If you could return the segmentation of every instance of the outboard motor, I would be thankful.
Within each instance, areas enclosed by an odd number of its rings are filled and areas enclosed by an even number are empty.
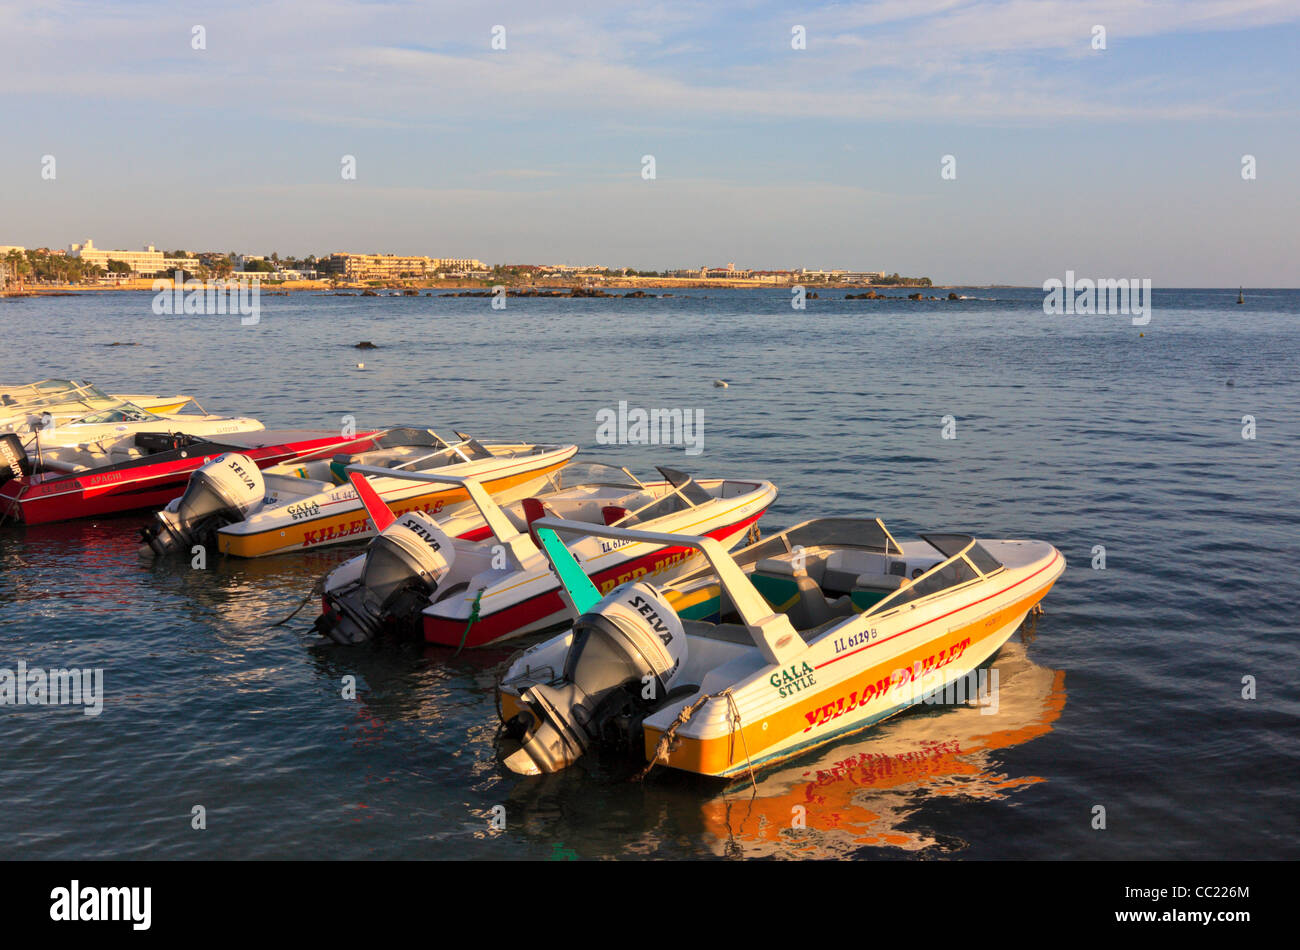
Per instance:
[[[556,772],[572,764],[592,747],[637,742],[643,717],[665,701],[687,658],[687,639],[679,617],[654,588],[643,582],[632,582],[615,589],[574,623],[572,642],[562,676],[552,684],[536,684],[522,691],[520,698],[527,708],[507,724],[507,732],[517,738],[521,747],[506,758],[504,764],[517,773],[531,775]]]
[[[20,438],[16,434],[8,433],[0,437],[0,484],[15,478],[21,478],[29,475],[33,472],[33,467]]]
[[[451,569],[455,556],[453,541],[426,513],[416,511],[403,515],[372,540],[366,552],[359,579],[326,592],[324,611],[313,628],[341,644],[356,644],[372,639],[386,629],[401,633],[410,632],[418,626],[421,612]]]
[[[165,510],[157,512],[155,524],[141,530],[146,547],[141,547],[141,554],[146,557],[151,552],[160,556],[186,550],[194,543],[208,543],[219,527],[241,520],[264,500],[265,484],[261,471],[249,457],[236,453],[227,453],[211,460],[193,473],[175,511]]]

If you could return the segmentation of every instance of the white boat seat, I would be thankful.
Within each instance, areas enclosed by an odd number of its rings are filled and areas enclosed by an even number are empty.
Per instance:
[[[789,558],[770,557],[759,560],[755,566],[755,570],[762,573],[789,577],[794,575],[793,565]]]
[[[873,606],[886,597],[910,583],[907,578],[893,574],[863,574],[857,578],[851,590],[851,598],[855,609],[864,610]]]
[[[818,584],[806,570],[795,570],[790,561],[774,558],[759,560],[755,569],[749,576],[755,587],[774,610],[785,613],[797,630],[805,630],[825,622],[832,616],[832,609]],[[770,564],[773,570],[763,569]]]
[[[857,589],[878,590],[890,592],[900,589],[908,583],[906,578],[898,575],[890,574],[885,575],[879,574],[862,574],[857,577],[849,589]]]
[[[822,586],[825,590],[843,594],[852,591],[857,582],[859,576],[858,572],[834,568],[828,565],[823,574]]]
[[[826,552],[812,551],[804,551],[799,553],[791,552],[759,560],[755,565],[755,571],[777,576],[792,577],[801,572],[809,575],[819,581],[828,562]],[[802,567],[798,572],[795,568],[795,557],[800,559]]]
[[[805,572],[795,572],[794,579],[799,589],[799,601],[786,612],[795,630],[807,630],[827,622],[834,614],[820,586]]]

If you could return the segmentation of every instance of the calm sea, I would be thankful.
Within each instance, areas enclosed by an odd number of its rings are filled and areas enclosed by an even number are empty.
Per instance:
[[[310,635],[311,607],[278,628],[320,575],[357,548],[247,562],[141,564],[134,553],[141,515],[31,529],[0,527],[0,667],[103,668],[105,701],[97,718],[73,708],[0,706],[0,857],[325,858],[814,856],[1097,859],[1300,857],[1295,786],[1300,770],[1297,616],[1300,562],[1300,292],[1219,290],[1156,291],[1151,323],[1135,327],[1127,316],[1044,316],[1038,290],[965,290],[962,302],[848,301],[836,291],[793,311],[788,291],[693,290],[657,300],[512,300],[499,312],[484,299],[263,296],[261,323],[244,327],[236,316],[154,316],[149,293],[0,301],[0,384],[73,375],[114,391],[194,394],[209,412],[254,414],[271,427],[418,423],[482,435],[577,443],[593,457],[648,473],[657,462],[709,475],[772,478],[781,490],[765,530],[824,515],[880,516],[900,538],[936,528],[1051,540],[1070,561],[1032,635],[1014,638],[999,657],[1000,705],[993,716],[969,708],[912,713],[726,790],[662,771],[640,786],[580,768],[544,781],[514,777],[496,762],[492,686],[512,648],[460,655],[408,646],[329,647]],[[629,405],[703,412],[703,453],[689,457],[680,446],[598,446],[596,412]],[[345,676],[357,677],[358,700],[340,697]],[[195,805],[205,809],[206,829],[192,828]],[[802,805],[807,828],[790,827]]]

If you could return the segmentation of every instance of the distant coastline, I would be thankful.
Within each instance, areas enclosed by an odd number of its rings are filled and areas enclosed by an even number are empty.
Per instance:
[[[509,291],[596,290],[652,290],[669,291],[699,289],[790,289],[801,285],[810,294],[831,291],[905,290],[909,292],[958,289],[1016,289],[1016,285],[933,284],[922,287],[912,283],[888,284],[865,284],[854,282],[777,283],[750,279],[631,277],[613,277],[584,283],[555,278],[528,281],[496,281],[488,279],[461,279],[382,281],[347,281],[311,280],[260,282],[259,289],[264,294],[289,293],[358,293],[368,290],[439,292],[444,291],[483,291],[504,285]],[[120,292],[153,292],[159,289],[173,290],[173,279],[125,278],[110,284],[27,284],[21,291],[0,291],[2,297],[62,296]],[[218,281],[211,280],[207,283],[215,286]]]

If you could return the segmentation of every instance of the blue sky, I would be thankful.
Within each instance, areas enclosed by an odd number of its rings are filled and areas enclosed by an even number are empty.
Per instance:
[[[758,268],[843,267],[928,275],[942,282],[1040,283],[1071,268],[1081,275],[1150,277],[1158,286],[1300,286],[1295,237],[1300,216],[1300,4],[1293,2],[1106,2],[923,0],[825,4],[365,3],[16,3],[0,2],[0,244],[63,246],[90,237],[103,247],[157,246],[301,254],[348,250],[477,257],[492,262],[566,262],[654,268],[736,264]],[[1256,156],[1258,178],[1242,180],[1242,155]],[[357,180],[340,177],[343,155],[356,156]],[[56,157],[56,179],[41,180],[43,155]],[[957,179],[941,179],[941,160],[955,155]],[[489,48],[496,24],[505,26],[506,50]],[[645,154],[655,155],[656,179],[640,177]],[[807,49],[790,48],[795,25],[806,29]],[[1106,28],[1106,50],[1092,49],[1093,26]],[[205,28],[207,49],[191,48],[195,25]]]

